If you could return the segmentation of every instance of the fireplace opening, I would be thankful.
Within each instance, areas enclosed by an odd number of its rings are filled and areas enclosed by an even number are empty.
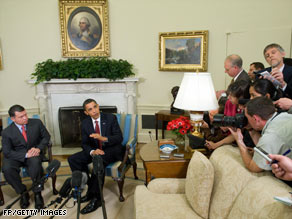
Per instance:
[[[82,106],[73,106],[69,107],[60,107],[58,113],[59,127],[60,131],[61,143],[62,147],[80,147],[81,145],[81,123],[83,119],[87,117],[84,113]],[[115,106],[100,106],[100,112],[107,113],[117,113],[117,107]]]

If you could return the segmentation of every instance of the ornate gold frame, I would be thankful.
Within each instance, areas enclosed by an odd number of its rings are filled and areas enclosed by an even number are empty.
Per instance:
[[[207,71],[207,57],[208,35],[208,30],[202,30],[203,31],[167,32],[163,33],[159,33],[159,70],[162,71]],[[193,49],[198,49],[193,52],[187,50],[187,41],[192,40]],[[166,40],[168,40],[168,47],[166,47]],[[166,53],[168,53],[168,57],[166,57]],[[184,43],[184,45],[181,44]]]
[[[108,0],[59,0],[59,7],[61,31],[62,57],[80,57],[103,56],[110,56],[109,37],[108,4]],[[79,21],[84,17],[86,17],[90,24],[89,35],[85,36],[88,38],[83,38],[83,36],[79,36],[80,31],[76,31],[79,27]]]

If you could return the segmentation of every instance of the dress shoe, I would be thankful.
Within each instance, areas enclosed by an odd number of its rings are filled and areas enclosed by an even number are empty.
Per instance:
[[[29,198],[29,193],[26,193],[22,195],[20,201],[20,206],[22,209],[26,209],[30,204],[29,200],[30,196]]]
[[[92,198],[90,202],[82,209],[80,213],[82,214],[86,214],[90,213],[94,211],[99,207],[102,205],[100,199],[94,198]]]
[[[80,202],[82,203],[90,201],[92,199],[87,193],[85,196],[81,197]]]
[[[40,192],[36,192],[34,198],[35,196],[35,209],[39,210],[44,208],[44,201],[42,196]]]

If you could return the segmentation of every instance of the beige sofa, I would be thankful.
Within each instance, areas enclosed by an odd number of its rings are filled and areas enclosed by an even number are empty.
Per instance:
[[[225,218],[235,219],[240,218],[287,218],[292,219],[292,207],[285,205],[274,200],[273,196],[289,196],[290,187],[276,178],[269,172],[265,172],[257,174],[249,172],[244,166],[238,148],[228,145],[226,145],[215,150],[209,160],[199,152],[195,152],[188,168],[186,179],[155,179],[150,182],[148,187],[142,186],[137,187],[134,195],[136,219],[151,218],[210,218],[214,219]]]

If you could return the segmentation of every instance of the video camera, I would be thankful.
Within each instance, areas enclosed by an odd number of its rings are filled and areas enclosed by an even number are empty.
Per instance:
[[[242,129],[244,127],[248,124],[248,121],[244,114],[245,113],[240,113],[233,116],[224,116],[224,114],[218,114],[214,115],[213,124],[213,126],[218,127],[222,126],[224,127],[228,127],[228,126]]]

